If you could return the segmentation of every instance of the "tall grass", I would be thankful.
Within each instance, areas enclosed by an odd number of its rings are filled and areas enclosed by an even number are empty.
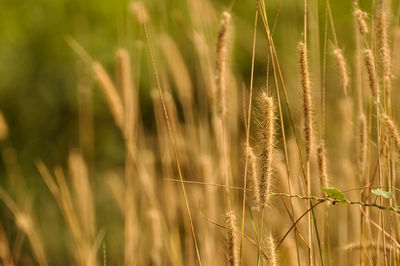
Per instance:
[[[2,156],[9,180],[0,191],[0,198],[5,204],[4,216],[0,220],[0,258],[2,265],[68,265],[357,265],[400,265],[398,190],[397,173],[399,169],[400,139],[397,116],[399,63],[394,58],[400,51],[394,39],[400,28],[396,10],[382,1],[354,2],[346,21],[354,27],[354,47],[339,46],[347,32],[336,31],[336,2],[323,1],[319,4],[305,0],[302,12],[297,8],[304,27],[292,43],[278,38],[280,9],[263,0],[255,2],[254,24],[240,20],[235,13],[235,3],[223,10],[207,0],[186,0],[189,21],[184,28],[185,38],[156,25],[156,13],[168,5],[139,2],[129,3],[129,21],[141,26],[141,42],[133,44],[126,40],[116,49],[114,73],[99,59],[94,59],[74,39],[68,41],[96,85],[88,95],[79,87],[79,120],[77,131],[83,141],[88,131],[94,144],[104,140],[89,129],[96,116],[88,103],[93,92],[102,101],[113,121],[109,126],[119,134],[122,155],[118,166],[100,165],[93,156],[93,148],[84,141],[70,150],[64,161],[55,163],[49,158],[32,158],[41,184],[53,198],[39,201],[57,217],[53,222],[41,217],[27,184],[29,180],[21,174],[6,113],[0,113],[0,137]],[[248,76],[241,76],[236,61],[240,49],[248,49]],[[62,250],[54,251],[46,241],[56,227],[61,233]],[[253,39],[245,40],[247,48],[241,47],[244,26],[253,33]],[[152,102],[152,112],[148,116],[144,102],[147,96]],[[282,55],[281,50],[292,51],[290,56]],[[252,110],[253,96],[257,107]],[[151,88],[150,92],[142,89],[147,85]]]

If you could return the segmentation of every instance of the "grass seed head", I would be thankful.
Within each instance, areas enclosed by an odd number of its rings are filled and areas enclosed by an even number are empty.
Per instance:
[[[313,124],[312,119],[312,101],[311,88],[310,75],[308,63],[308,59],[306,45],[302,42],[300,42],[299,47],[300,60],[301,76],[301,80],[303,92],[303,98],[304,120],[304,131],[306,146],[306,152],[307,160],[310,158],[312,147]]]
[[[377,84],[377,80],[376,67],[374,55],[370,49],[366,49],[364,50],[364,54],[365,64],[367,69],[369,82],[370,89],[373,96],[378,102],[379,98],[379,93]]]
[[[367,24],[365,20],[367,17],[367,13],[362,11],[358,8],[357,7],[354,13],[355,17],[357,21],[358,26],[360,34],[364,36],[368,33],[368,28]]]
[[[227,77],[226,68],[226,61],[228,41],[229,29],[231,18],[230,12],[223,12],[218,34],[216,54],[216,73],[217,95],[217,111],[220,116],[224,118],[226,111],[226,75]]]
[[[269,202],[270,198],[272,173],[272,166],[274,153],[275,133],[275,108],[273,98],[266,95],[266,93],[262,93],[259,99],[259,103],[261,107],[262,113],[262,117],[260,125],[259,134],[260,151],[259,162],[259,177],[260,181],[259,184],[260,202],[261,206],[267,206]]]
[[[227,257],[227,261],[228,265],[233,266],[238,266],[239,264],[239,245],[238,238],[236,232],[238,232],[238,228],[236,218],[233,212],[234,211],[228,211],[226,214],[226,218],[227,234],[226,239]]]
[[[343,51],[340,49],[336,49],[333,51],[336,59],[338,73],[343,87],[346,89],[348,85],[349,81],[349,79],[347,71],[347,67],[345,59],[343,55]]]

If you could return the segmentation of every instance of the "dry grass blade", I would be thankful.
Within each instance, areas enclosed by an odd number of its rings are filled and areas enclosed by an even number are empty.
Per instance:
[[[106,99],[115,121],[118,127],[123,131],[124,125],[124,110],[121,99],[111,79],[103,67],[99,62],[94,62],[92,66],[93,71],[101,87]]]
[[[379,244],[376,242],[368,241],[370,242],[364,243],[364,246],[360,245],[360,243],[350,243],[342,247],[340,247],[348,252],[352,252],[358,250],[369,249],[373,250],[380,249],[382,250],[385,249],[388,251],[393,251],[394,247],[387,244],[384,246],[383,244]]]
[[[168,66],[172,73],[177,90],[178,96],[181,104],[186,105],[191,105],[193,100],[193,88],[188,68],[187,67],[180,51],[173,39],[167,35],[162,35],[160,43],[166,59]]]
[[[27,236],[29,240],[32,250],[34,256],[37,262],[41,266],[48,266],[47,260],[41,239],[35,228],[33,221],[30,215],[19,210],[17,205],[4,189],[0,186],[0,198],[6,205],[14,215],[16,224]]]
[[[253,87],[254,77],[254,67],[255,55],[257,31],[258,14],[258,10],[256,10],[255,15],[254,28],[253,39],[252,56],[251,71],[250,84],[249,103],[247,115],[247,121],[245,121],[246,127],[246,153],[244,175],[243,189],[242,212],[241,230],[240,247],[240,253],[239,255],[240,265],[242,265],[242,259],[244,230],[246,203],[247,176],[248,165],[249,157],[248,157],[250,145],[249,141],[250,137],[251,114],[252,108]],[[252,166],[253,168],[253,175],[255,175],[256,167],[255,168],[256,162],[254,161]],[[256,185],[259,185],[258,181]]]
[[[100,248],[101,244],[102,243],[106,233],[105,229],[101,229],[97,235],[91,248],[89,253],[87,263],[86,265],[89,266],[93,266],[97,265],[97,254]],[[102,265],[105,266],[107,265]]]
[[[78,214],[74,205],[69,187],[65,178],[62,168],[58,166],[54,168],[55,177],[55,181],[50,172],[43,162],[39,161],[36,164],[38,170],[49,189],[58,203],[73,239],[74,243],[74,255],[76,262],[81,265],[85,264],[86,265],[89,261],[90,256],[91,240],[88,236],[90,236],[90,232],[95,228],[88,229],[89,233],[84,234],[84,226],[80,222],[80,214]],[[96,261],[90,265],[97,265],[97,261]],[[84,198],[89,195],[80,195]],[[86,221],[83,217],[81,221]],[[80,175],[81,173],[75,173]],[[82,191],[78,192],[82,194]],[[84,204],[90,204],[89,202]],[[77,159],[75,158],[71,160]]]
[[[59,199],[60,191],[50,172],[44,163],[40,160],[36,161],[36,167],[50,191],[52,193],[56,200],[58,200]]]
[[[107,172],[105,179],[106,179],[106,183],[110,190],[116,203],[122,214],[124,214],[126,209],[125,206],[125,193],[126,193],[125,189],[125,185],[119,176],[116,172],[109,172],[108,174]]]
[[[8,135],[8,126],[6,121],[4,117],[2,112],[0,110],[0,141],[3,141],[7,139]]]
[[[80,220],[83,232],[88,240],[91,241],[95,236],[95,213],[93,201],[92,191],[90,183],[88,169],[83,157],[78,151],[72,151],[69,156],[68,164],[72,179],[72,183],[74,190],[74,196],[77,208],[78,216]]]
[[[130,56],[127,50],[123,49],[119,49],[117,53],[117,57],[118,61],[121,86],[123,98],[123,102],[124,118],[125,118],[124,125],[124,136],[128,143],[133,142],[133,138],[135,135],[135,128],[137,124],[137,96],[132,82],[131,71],[131,67]],[[120,100],[115,99],[115,104],[119,104]],[[118,98],[117,95],[114,98]],[[117,94],[116,92],[112,94]],[[120,110],[117,112],[121,112]]]
[[[163,240],[159,237],[164,234],[163,233],[161,225],[161,219],[160,212],[156,209],[152,209],[148,211],[148,214],[150,222],[151,230],[152,241],[151,254],[151,258],[153,265],[162,265],[162,248],[163,248],[162,244]]]
[[[0,222],[0,258],[2,262],[2,265],[7,266],[13,266],[14,264],[12,256],[10,251],[9,242],[7,238],[7,236],[2,224]]]
[[[13,258],[12,258],[9,246],[9,242],[7,238],[6,233],[1,223],[0,226],[0,258],[2,262],[2,265],[7,266],[12,266],[14,265]]]
[[[199,265],[202,265],[199,251],[195,232],[187,195],[184,183],[183,182],[183,176],[182,172],[175,142],[175,139],[167,110],[163,93],[164,93],[162,89],[158,73],[153,48],[152,41],[150,33],[148,24],[144,22],[144,26],[146,37],[147,43],[149,47],[150,55],[155,76],[157,85],[159,92],[164,114],[167,125],[169,138],[172,146],[175,159],[176,165],[181,183],[182,190],[184,197],[185,201],[185,205],[189,220],[192,235],[195,246],[197,258]],[[142,12],[144,15],[144,5],[142,0]]]

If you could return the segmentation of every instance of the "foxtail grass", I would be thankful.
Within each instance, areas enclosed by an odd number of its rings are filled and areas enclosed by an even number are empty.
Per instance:
[[[379,100],[379,92],[377,84],[377,78],[376,69],[375,58],[372,51],[370,49],[366,49],[364,50],[364,54],[365,64],[367,69],[368,75],[369,85],[371,93],[375,101],[378,102]]]
[[[306,47],[302,41],[299,45],[300,62],[301,76],[301,81],[303,92],[303,100],[304,122],[304,130],[306,153],[306,157],[308,161],[310,159],[313,142],[312,138],[313,134],[312,108],[312,104],[311,87],[310,75],[308,63],[308,57]]]
[[[301,81],[303,93],[304,134],[305,139],[306,161],[306,174],[307,192],[310,196],[312,192],[311,189],[310,165],[311,153],[313,145],[313,131],[312,108],[312,101],[311,88],[310,73],[308,63],[307,47],[304,42],[300,42],[299,46],[300,62],[300,67]],[[309,261],[310,265],[313,265],[312,229],[311,216],[311,211],[308,215],[309,256]],[[311,201],[309,201],[309,207],[311,210]]]
[[[216,53],[216,74],[217,94],[217,98],[216,96],[218,106],[217,107],[217,112],[220,116],[224,117],[226,112],[226,78],[227,72],[226,74],[227,57],[226,59],[227,52],[229,28],[231,19],[230,13],[224,12],[221,20],[218,35]]]
[[[271,234],[270,233],[264,242],[264,250],[266,251],[267,257],[264,261],[265,261],[265,265],[270,266],[277,266],[279,265],[278,254],[275,240]]]
[[[364,36],[368,33],[368,26],[366,22],[367,15],[368,14],[362,11],[357,7],[356,8],[354,12],[354,13],[358,26],[359,33]]]
[[[377,28],[377,43],[379,50],[380,61],[382,67],[383,85],[386,95],[385,99],[389,101],[391,97],[392,85],[392,81],[391,52],[390,52],[388,36],[387,31],[387,19],[386,12],[383,6],[380,6],[378,11]]]
[[[347,95],[347,90],[346,92],[349,83],[349,79],[346,62],[344,57],[343,55],[343,51],[340,49],[336,49],[333,51],[336,59],[337,69],[340,79],[342,85],[345,90],[345,91]]]
[[[398,128],[390,117],[386,115],[383,115],[382,118],[391,137],[393,138],[396,149],[399,154],[400,154],[400,134]]]
[[[327,161],[326,157],[325,144],[322,142],[321,142],[317,150],[318,160],[318,164],[320,176],[320,183],[322,187],[328,188],[329,186],[329,182],[327,170]]]
[[[262,109],[262,119],[260,124],[259,135],[260,146],[259,165],[259,196],[260,201],[259,203],[262,208],[267,207],[269,203],[270,199],[272,172],[272,166],[274,153],[275,135],[275,106],[272,98],[268,96],[264,93],[260,94],[259,104]]]
[[[227,265],[234,266],[238,266],[240,258],[239,257],[239,240],[236,234],[238,230],[236,218],[233,212],[229,210],[226,214],[226,226],[227,230],[226,235],[226,251]]]

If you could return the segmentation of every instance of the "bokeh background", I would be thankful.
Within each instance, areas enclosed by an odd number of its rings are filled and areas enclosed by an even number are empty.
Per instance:
[[[149,78],[149,58],[141,23],[137,23],[129,8],[130,1],[65,1],[27,0],[23,1],[5,0],[1,2],[0,57],[0,105],[10,126],[10,137],[22,160],[28,161],[36,157],[46,157],[55,162],[63,161],[69,148],[78,145],[77,124],[77,93],[80,81],[92,83],[90,72],[67,42],[67,38],[72,37],[94,58],[100,61],[112,74],[115,64],[115,52],[120,46],[132,50],[139,45],[141,53],[131,55],[140,58],[141,67],[140,96],[145,121],[152,120],[149,91],[154,85],[153,79]],[[176,40],[193,74],[196,62],[190,37],[193,26],[188,14],[190,10],[184,0],[145,1],[155,32],[167,32]],[[213,10],[207,16],[206,20],[217,21],[221,12],[232,6],[233,21],[235,29],[234,49],[232,63],[239,76],[248,84],[250,73],[252,34],[255,6],[255,1],[212,1]],[[302,1],[293,0],[289,1],[268,1],[270,18],[274,18],[279,13],[274,36],[285,71],[289,76],[296,73],[296,65],[288,64],[296,54],[296,44],[302,36],[303,8]],[[350,57],[353,45],[353,26],[348,23],[353,9],[351,1],[334,1],[332,7],[339,41]],[[111,118],[95,84],[90,84],[93,94],[96,134],[106,135],[108,140],[96,144],[96,155],[100,158],[105,155],[108,146],[115,141],[111,130],[106,128]],[[263,28],[259,26],[257,54],[256,78],[259,84],[265,79],[267,52]],[[323,17],[320,21],[314,21],[313,26],[323,30]],[[312,1],[314,6],[320,4],[319,15],[324,16],[323,4]],[[368,9],[370,4],[366,3],[364,9]]]

